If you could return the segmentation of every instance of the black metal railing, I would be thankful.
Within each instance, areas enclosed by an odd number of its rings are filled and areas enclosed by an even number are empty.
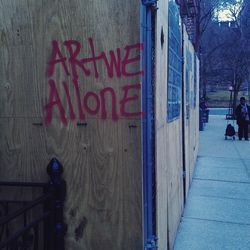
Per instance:
[[[4,190],[8,189],[9,187],[21,189],[23,188],[42,189],[42,194],[37,198],[33,200],[20,200],[0,199],[0,249],[9,250],[64,250],[64,238],[67,228],[63,218],[63,209],[66,192],[66,183],[62,178],[63,168],[60,162],[55,158],[53,158],[48,165],[47,172],[50,178],[49,183],[34,183],[12,182],[0,182],[0,187]]]

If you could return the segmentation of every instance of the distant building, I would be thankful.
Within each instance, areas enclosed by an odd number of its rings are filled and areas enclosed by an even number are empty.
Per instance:
[[[176,1],[180,6],[180,13],[184,23],[186,26],[187,31],[189,38],[193,44],[196,51],[198,50],[199,44],[199,27],[200,7],[200,1],[196,0],[178,0]]]
[[[219,21],[217,22],[219,26],[219,27],[226,28],[237,28],[237,22],[235,21]]]

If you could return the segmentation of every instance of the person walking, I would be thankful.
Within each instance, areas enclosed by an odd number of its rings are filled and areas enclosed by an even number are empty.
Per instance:
[[[235,112],[238,126],[238,134],[239,140],[242,140],[243,136],[247,142],[249,140],[248,135],[248,125],[250,121],[250,106],[247,104],[246,103],[245,97],[241,97],[240,99],[240,103],[236,108]]]

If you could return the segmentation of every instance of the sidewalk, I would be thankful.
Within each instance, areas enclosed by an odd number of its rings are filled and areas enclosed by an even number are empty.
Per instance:
[[[209,122],[206,126],[204,131],[200,132],[200,145],[196,168],[193,180],[175,243],[174,250],[222,250],[226,249],[233,250],[250,250],[250,141],[239,141],[237,137],[235,141],[230,139],[226,140],[224,138],[226,123],[225,116],[213,115],[209,117]],[[235,123],[236,132],[238,128]]]

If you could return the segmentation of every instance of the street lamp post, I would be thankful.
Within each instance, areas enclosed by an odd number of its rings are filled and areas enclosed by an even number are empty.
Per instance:
[[[233,86],[230,85],[229,87],[230,95],[229,106],[228,110],[228,114],[226,115],[226,119],[229,120],[234,119],[233,110],[233,90],[234,90]]]

